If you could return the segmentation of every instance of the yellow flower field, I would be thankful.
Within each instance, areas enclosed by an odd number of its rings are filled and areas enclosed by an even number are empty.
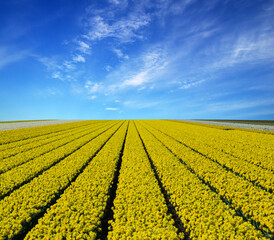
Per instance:
[[[91,120],[63,124],[4,131],[0,132],[0,239],[159,239],[274,239],[274,137],[272,132],[255,131],[166,120],[123,120],[95,121]]]

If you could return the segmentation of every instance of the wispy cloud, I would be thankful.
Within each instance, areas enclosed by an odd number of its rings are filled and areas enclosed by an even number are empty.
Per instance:
[[[73,57],[73,61],[76,62],[83,62],[84,63],[85,62],[85,58],[84,57],[80,55],[77,55]]]
[[[141,85],[149,80],[148,75],[149,70],[144,70],[146,71],[142,71],[138,73],[132,77],[128,79],[123,82],[122,82],[120,86],[122,87],[133,86],[137,86]]]
[[[53,78],[65,81],[72,81],[66,76],[71,76],[76,82],[76,77],[72,77],[77,69],[79,64],[85,64],[88,57],[91,53],[91,46],[103,40],[107,39],[112,41],[112,45],[109,49],[116,54],[119,59],[124,59],[128,60],[129,56],[124,51],[123,43],[126,46],[136,41],[146,39],[147,34],[146,30],[150,25],[155,17],[165,14],[177,14],[183,11],[188,6],[195,2],[194,0],[183,0],[176,4],[171,1],[161,1],[161,3],[155,3],[151,1],[131,3],[131,8],[127,8],[129,4],[127,0],[110,0],[110,5],[103,8],[94,8],[94,5],[87,6],[85,15],[81,17],[81,21],[83,29],[83,33],[75,37],[73,41],[67,41],[66,47],[71,42],[75,45],[71,50],[71,54],[67,56],[40,57],[39,61],[45,65]],[[161,51],[157,51],[153,50],[141,59],[143,66],[134,71],[132,67],[125,76],[125,73],[113,84],[104,83],[106,90],[120,89],[130,87],[137,87],[154,80],[156,74],[164,68],[167,62],[161,62],[164,58]],[[99,91],[99,87],[95,86],[84,87],[91,93],[95,91]],[[108,64],[104,69],[108,72],[119,71]],[[152,12],[146,10],[154,8]],[[171,8],[166,8],[167,5]]]
[[[46,69],[49,73],[52,78],[61,80],[62,81],[66,81],[70,82],[73,81],[77,81],[78,76],[79,78],[79,73],[80,73],[77,68],[77,64],[84,63],[85,63],[85,59],[82,55],[78,54],[73,56],[70,59],[62,56],[42,57],[41,56],[33,55],[37,61],[38,61],[44,65]]]
[[[176,28],[177,30],[167,40],[167,44],[170,40],[169,48],[169,67],[168,65],[170,76],[168,82],[180,82],[182,89],[201,86],[201,80],[205,82],[209,78],[219,78],[222,73],[231,69],[235,69],[232,71],[240,71],[244,68],[254,69],[254,67],[267,64],[270,66],[274,63],[274,46],[273,42],[274,36],[273,27],[269,20],[269,14],[265,15],[265,13],[258,11],[257,16],[252,19],[246,19],[241,22],[237,22],[237,28],[233,28],[234,20],[231,20],[230,25],[220,24],[220,20],[215,16],[202,13],[203,21],[196,20],[191,18],[188,20],[183,19]],[[197,84],[186,82],[182,85],[185,79],[191,78],[195,77]],[[192,22],[191,26],[187,27],[188,22]]]
[[[93,100],[98,96],[94,95],[91,95],[93,96],[89,96],[88,98],[89,100]]]
[[[64,81],[64,77],[62,76],[60,72],[55,72],[52,74],[52,78],[62,80],[60,81]]]
[[[156,2],[151,1],[150,4],[154,4],[154,7],[157,9],[155,13],[156,15],[162,18],[169,14],[171,14],[175,15],[180,14],[185,11],[186,8],[192,4],[196,2],[196,0],[181,0],[177,1],[169,0],[162,0],[160,1],[154,1]]]
[[[117,5],[121,3],[120,2],[119,0],[109,0],[110,3],[117,4]]]
[[[46,66],[48,72],[51,72],[51,77],[64,81],[72,81],[66,78],[67,75],[73,76],[75,71],[78,69],[79,64],[85,64],[89,55],[91,55],[91,46],[105,39],[114,39],[114,41],[109,49],[120,59],[129,59],[128,55],[122,51],[121,46],[123,44],[131,43],[144,38],[143,28],[150,24],[151,16],[144,11],[145,10],[138,7],[139,4],[126,14],[122,16],[119,15],[122,8],[126,7],[129,3],[125,0],[112,0],[110,5],[102,9],[91,6],[87,7],[85,15],[81,17],[82,21],[82,34],[75,36],[74,40],[65,42],[66,48],[70,48],[70,54],[64,56],[38,57],[38,59],[42,64]],[[107,65],[105,69],[109,72],[113,69],[113,66]]]
[[[184,81],[182,82],[180,87],[178,88],[181,89],[188,89],[192,87],[196,86],[204,82],[206,80],[199,80],[197,81]]]
[[[225,21],[217,14],[212,14],[214,6],[222,7],[230,2],[219,3],[215,1],[208,3],[203,1],[199,7],[197,0],[161,0],[156,2],[151,0],[143,1],[109,0],[110,5],[91,4],[80,21],[81,33],[72,40],[73,44],[68,55],[61,58],[44,58],[40,60],[52,72],[51,77],[64,81],[74,78],[74,73],[81,66],[87,67],[87,63],[91,63],[91,71],[80,76],[79,89],[79,94],[84,95],[88,100],[104,101],[115,107],[106,107],[105,110],[112,111],[121,110],[114,106],[139,109],[157,107],[160,103],[157,99],[156,95],[161,93],[163,97],[184,95],[193,98],[198,96],[188,96],[189,93],[199,95],[199,102],[202,91],[207,87],[212,89],[212,94],[217,89],[209,79],[217,79],[221,82],[226,80],[219,78],[221,73],[230,69],[236,70],[242,66],[251,66],[257,63],[274,62],[273,26],[267,20],[270,16],[254,21],[258,25],[254,28],[246,22],[251,20],[240,21],[232,19]],[[207,105],[209,112],[221,112],[223,107],[230,102],[227,111],[231,111],[248,108],[248,102],[225,101]],[[259,107],[261,103],[257,102],[250,106]],[[136,101],[141,95],[145,100]],[[203,97],[207,98],[211,93],[206,93]],[[272,8],[267,6],[268,15]],[[187,7],[191,7],[196,5],[187,12]],[[234,90],[232,86],[227,90]],[[92,59],[90,54],[95,54]],[[237,22],[237,28],[233,27]],[[102,55],[108,56],[105,59]],[[222,92],[222,97],[226,96]],[[118,97],[120,101],[115,101]],[[104,63],[100,62],[103,58]]]
[[[125,43],[134,41],[137,39],[142,39],[143,35],[138,31],[143,27],[149,24],[150,20],[149,15],[140,15],[134,13],[125,18],[119,19],[113,22],[113,19],[109,19],[105,17],[99,15],[91,17],[87,19],[88,23],[87,24],[87,32],[85,36],[88,40],[95,41],[101,40],[105,38],[113,38],[122,43]]]
[[[157,80],[157,78],[165,68],[167,66],[168,62],[165,50],[156,47],[148,51],[133,59],[131,62],[121,66],[120,68],[109,75],[108,78],[112,79],[116,79],[116,83],[109,86],[109,89],[114,90],[119,90],[130,87],[139,87],[147,83],[150,83]],[[118,79],[124,79],[121,81]],[[138,68],[138,71],[135,69]]]
[[[55,57],[47,57],[35,56],[36,60],[42,63],[47,69],[47,70],[52,71],[58,69],[62,70],[62,66],[60,65],[59,65],[57,57],[53,56]]]
[[[223,56],[219,55],[217,61],[210,66],[213,68],[223,68],[235,66],[235,65],[249,62],[254,63],[262,61],[270,60],[274,61],[274,43],[273,45],[274,33],[268,33],[261,31],[255,33],[247,32],[241,34],[236,41],[231,39],[229,44],[223,46],[220,50],[223,54]]]
[[[62,65],[63,65],[63,68],[61,69],[68,71],[74,70],[76,67],[74,63],[75,63],[75,61],[67,60],[65,60]]]
[[[90,54],[90,48],[91,50],[90,44],[89,46],[86,42],[82,41],[78,41],[78,43],[77,41],[78,45],[77,49],[81,52],[85,54]]]
[[[219,37],[211,39],[213,44],[205,45],[203,48],[198,50],[198,56],[208,60],[208,63],[204,62],[205,70],[213,71],[227,68],[236,67],[242,64],[256,64],[274,61],[274,46],[273,42],[274,37],[273,26],[270,22],[270,11],[274,15],[274,10],[271,10],[273,4],[262,5],[252,17],[252,19],[246,19],[237,23],[237,28],[231,28],[231,26],[222,25],[211,16],[212,20],[208,19],[204,29],[207,31],[212,31]],[[205,25],[203,24],[205,23],[197,25],[200,26]],[[197,42],[199,45],[199,41],[197,38]],[[194,46],[193,50],[197,50]],[[266,8],[269,10],[262,10]],[[198,29],[200,27],[194,27]],[[214,32],[215,28],[217,32]]]
[[[129,59],[129,56],[128,55],[123,53],[120,49],[114,48],[113,51],[118,57],[119,58]]]
[[[180,83],[172,91],[190,89],[197,89],[207,84],[207,79],[218,76],[218,71],[245,63],[259,61],[271,60],[274,56],[273,41],[274,37],[271,30],[267,27],[252,29],[245,29],[241,31],[232,30],[228,32],[225,26],[219,24],[218,19],[214,16],[210,15],[206,15],[206,11],[210,11],[216,4],[207,5],[201,13],[203,19],[192,19],[193,15],[189,20],[186,18],[179,23],[175,24],[172,34],[158,42],[158,48],[150,43],[141,55],[132,55],[129,60],[125,50],[127,45],[141,39],[145,39],[146,33],[144,30],[150,26],[154,18],[161,15],[165,16],[171,14],[175,15],[183,13],[187,8],[197,1],[192,1],[180,1],[176,3],[172,1],[163,1],[159,4],[155,4],[150,1],[139,5],[136,9],[118,18],[115,17],[116,12],[109,12],[99,11],[89,12],[85,19],[86,23],[86,32],[83,36],[83,41],[90,45],[106,39],[111,41],[111,47],[106,47],[114,52],[119,59],[127,59],[126,63],[122,62],[118,66],[109,66],[105,67],[107,74],[100,83],[94,83],[87,88],[90,94],[103,94],[123,92],[129,91],[133,89],[141,93],[158,90],[159,86],[163,89],[168,86],[169,82],[176,81]],[[154,6],[154,12],[146,13],[149,7]],[[117,1],[112,1],[113,5],[121,4]],[[185,15],[189,16],[186,10]]]
[[[91,100],[95,100],[93,99],[97,98],[97,95],[94,94],[98,94],[103,92],[103,87],[101,83],[92,82],[90,81],[86,81],[85,85],[84,86],[85,91],[81,92],[81,94],[86,94],[87,98],[87,99]]]
[[[116,108],[108,107],[106,108],[105,109],[105,110],[112,111],[118,111],[120,109]]]
[[[109,2],[116,5],[120,5],[124,6],[124,7],[128,5],[128,0],[109,0]]]
[[[0,47],[0,68],[2,68],[7,65],[12,63],[17,62],[29,56],[31,56],[31,52],[28,50],[22,50],[22,51],[10,48],[11,47]]]
[[[112,68],[111,66],[107,65],[105,68],[105,69],[108,73]]]

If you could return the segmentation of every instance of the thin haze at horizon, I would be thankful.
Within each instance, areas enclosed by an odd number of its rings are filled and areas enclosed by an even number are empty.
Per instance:
[[[197,119],[274,119],[274,1],[227,0],[223,1],[189,0],[146,0],[142,1],[124,0],[105,0],[89,1],[57,0],[53,1],[45,0],[10,0],[0,2],[0,120],[49,119]]]

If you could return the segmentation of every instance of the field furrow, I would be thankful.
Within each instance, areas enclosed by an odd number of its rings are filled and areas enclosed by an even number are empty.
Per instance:
[[[94,157],[90,163],[74,182],[68,187],[54,205],[53,204],[41,219],[39,219],[38,224],[27,234],[26,239],[54,239],[58,238],[73,239],[94,239],[100,233],[101,221],[105,214],[107,214],[106,209],[107,202],[110,197],[110,190],[112,187],[113,181],[125,139],[128,123],[124,123],[123,125],[104,146],[98,154]]]
[[[191,141],[190,145],[195,144],[202,148],[206,147],[212,150],[212,152],[216,152],[230,155],[233,158],[247,164],[251,164],[273,172],[274,170],[274,165],[272,161],[274,157],[274,150],[272,146],[273,136],[271,133],[268,134],[244,131],[236,130],[231,130],[227,131],[222,129],[218,129],[177,122],[166,121],[154,121],[149,123],[167,133],[174,133],[180,138],[184,138],[183,142],[186,141]]]
[[[59,124],[44,126],[27,128],[19,129],[14,130],[0,131],[0,149],[5,148],[7,144],[7,147],[12,146],[12,144],[18,144],[19,141],[31,140],[31,141],[38,137],[50,134],[59,132],[65,130],[71,129],[78,126],[82,126],[90,124],[92,122],[99,122],[97,121],[79,121],[81,122],[67,123],[63,124]]]
[[[267,192],[238,176],[225,169],[221,166],[189,148],[184,146],[177,141],[158,131],[152,128],[148,128],[150,132],[184,163],[197,174],[198,177],[202,179],[216,190],[216,191],[223,199],[227,199],[231,207],[239,212],[241,212],[244,218],[248,219],[252,223],[259,229],[265,233],[265,236],[273,236],[274,224],[273,218],[274,216],[273,194]]]
[[[27,232],[32,228],[32,224],[36,222],[38,218],[42,217],[46,210],[60,198],[65,190],[70,186],[85,169],[93,158],[105,145],[118,130],[122,125],[124,123],[119,123],[98,136],[95,141],[91,141],[86,144],[50,169],[34,179],[30,182],[12,193],[11,195],[0,201],[0,238],[4,239],[19,238],[23,238]]]
[[[58,151],[58,148],[62,147],[69,143],[70,143],[75,140],[85,136],[105,126],[105,125],[101,126],[94,126],[86,127],[82,130],[71,131],[60,139],[57,139],[54,141],[39,147],[31,149],[27,151],[19,153],[17,155],[7,158],[1,160],[0,163],[0,174],[1,174],[13,168],[21,165],[30,161],[54,150],[54,151]]]
[[[92,131],[81,137],[70,142],[59,148],[41,156],[34,159],[15,168],[14,168],[7,172],[0,175],[0,199],[11,193],[13,190],[21,186],[40,174],[51,167],[58,163],[62,160],[76,151],[84,145],[94,140],[102,134],[110,129],[115,125],[120,124],[116,122],[116,123],[112,124],[95,131]]]
[[[176,157],[159,141],[138,122],[140,121],[136,121],[136,124],[148,153],[169,196],[171,203],[175,206],[177,213],[180,217],[187,231],[192,239],[245,239],[254,237],[262,237],[262,233],[258,231],[250,223],[243,220],[242,217],[236,216],[234,212],[230,210],[228,206],[221,200],[219,196],[206,185],[184,165],[180,163]]]
[[[50,144],[61,139],[77,132],[79,132],[83,131],[89,127],[87,126],[93,127],[102,125],[102,123],[97,123],[99,124],[93,124],[75,127],[71,129],[65,130],[55,133],[54,133],[39,137],[39,139],[35,138],[35,141],[29,141],[28,143],[22,144],[19,140],[18,145],[14,145],[14,147],[3,150],[0,150],[0,162],[2,161],[1,160],[9,157],[14,156],[20,153],[25,152],[29,150]]]
[[[188,147],[194,151],[202,155],[215,162],[226,169],[226,170],[230,171],[236,175],[242,177],[246,180],[251,182],[255,185],[271,193],[273,192],[274,186],[274,175],[272,171],[258,167],[246,161],[241,160],[233,157],[221,151],[215,149],[214,147],[210,146],[198,139],[193,139],[189,138],[189,135],[182,135],[175,129],[170,128],[168,132],[158,128],[154,128],[162,133],[184,145],[184,147]],[[152,127],[151,125],[148,126]]]
[[[199,124],[168,120],[92,120],[5,131],[0,132],[0,239],[26,240],[37,239],[99,239],[103,240],[138,239],[168,239],[199,240],[240,239],[245,240],[274,239],[274,164],[273,133]]]
[[[135,126],[131,123],[128,131],[122,162],[119,178],[118,186],[114,203],[114,210],[113,221],[111,223],[108,239],[167,239],[167,235],[171,239],[179,239],[177,236],[177,230],[171,215],[168,211],[164,197],[159,187],[153,171],[151,168],[150,163],[137,132]]]

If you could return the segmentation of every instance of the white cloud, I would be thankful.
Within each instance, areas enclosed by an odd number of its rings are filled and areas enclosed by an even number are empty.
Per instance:
[[[44,57],[34,56],[36,59],[44,65],[51,76],[52,78],[61,80],[62,81],[69,81],[67,82],[77,81],[77,75],[80,73],[75,72],[75,65],[70,61],[63,61],[63,63],[61,65],[62,60],[61,58],[56,56],[50,57]]]
[[[92,85],[92,82],[88,80],[87,82],[86,80],[85,88],[89,88],[90,85]]]
[[[179,14],[183,12],[188,6],[196,2],[196,0],[180,0],[182,1],[175,2],[172,4],[169,10],[171,13],[175,14]]]
[[[30,56],[30,52],[26,50],[20,51],[13,49],[12,49],[8,47],[0,47],[0,68],[1,68],[5,66],[12,63],[17,62],[27,57],[28,56]]]
[[[61,80],[62,81],[70,81],[68,82],[76,81],[79,74],[79,72],[75,72],[75,64],[74,64],[70,61],[65,61],[61,64],[59,64],[61,61],[61,59],[55,56],[53,57],[48,58],[46,57],[41,57],[35,56],[35,58],[45,66],[47,70],[50,74],[52,78]]]
[[[197,1],[195,0],[181,0],[177,1],[169,0],[163,0],[161,1],[156,1],[156,3],[155,7],[157,8],[157,12],[156,14],[160,17],[162,17],[168,14],[172,14],[175,15],[180,14],[185,11],[185,9],[190,5]]]
[[[154,82],[158,81],[167,70],[166,67],[168,63],[166,53],[164,49],[159,47],[151,47],[149,51],[143,52],[138,57],[132,58],[128,61],[120,65],[120,67],[111,72],[107,75],[106,80],[102,83],[100,83],[100,91],[108,94],[112,94],[118,91],[125,90],[129,88],[135,88],[140,91],[145,89],[153,90],[155,86]]]
[[[107,65],[105,68],[105,69],[108,73],[112,68],[111,66]]]
[[[144,87],[143,84],[153,81],[157,80],[158,77],[162,74],[166,67],[168,63],[166,54],[164,50],[159,48],[155,48],[153,49],[148,51],[135,59],[134,60],[130,66],[130,70],[129,68],[126,73],[123,72],[119,73],[118,71],[118,75],[124,75],[120,78],[125,78],[122,82],[112,85],[111,88],[114,89],[118,88],[119,89],[127,87],[140,87]],[[136,69],[139,64],[139,71],[137,72],[132,69]],[[125,74],[130,75],[128,76],[124,76]],[[128,74],[131,73],[131,75]]]
[[[62,76],[60,72],[55,72],[52,74],[52,78],[61,80],[62,82],[64,79],[64,77]]]
[[[120,58],[130,59],[129,58],[129,56],[125,54],[119,49],[115,49],[117,48],[113,49],[113,52],[117,54],[116,55]]]
[[[117,4],[117,5],[121,3],[120,2],[119,0],[109,0],[110,3]]]
[[[100,86],[98,83],[96,83],[90,88],[89,92],[90,90],[90,93],[94,93],[97,92]]]
[[[79,40],[73,40],[72,42],[76,42],[77,46],[75,49],[75,45],[71,52],[73,53],[69,56],[56,55],[51,57],[46,57],[34,56],[37,60],[43,64],[47,69],[47,71],[51,73],[52,78],[59,79],[63,81],[76,81],[79,77],[81,71],[77,71],[77,64],[80,63],[85,63],[86,61],[85,55],[86,56],[90,54],[90,46],[85,41]],[[67,41],[63,41],[63,44],[67,45],[68,48],[69,42],[69,41],[65,40]]]
[[[146,82],[148,81],[147,75],[148,71],[145,71],[141,72],[137,74],[129,79],[124,81],[121,86],[123,87],[130,86],[137,86],[141,85]]]
[[[102,88],[101,84],[97,83],[94,83],[90,81],[86,81],[85,85],[84,86],[85,89],[87,89],[88,94],[92,94],[97,92]]]
[[[73,57],[73,61],[76,62],[85,62],[85,58],[84,57],[80,55],[77,55]]]
[[[258,8],[258,13],[254,16],[252,20],[244,21],[233,31],[225,33],[218,38],[218,40],[215,40],[214,47],[209,48],[205,47],[203,51],[205,54],[205,58],[210,60],[209,66],[206,68],[210,69],[215,70],[226,68],[235,67],[240,64],[246,63],[251,64],[262,62],[273,62],[274,58],[274,46],[273,42],[274,36],[273,27],[270,20],[270,16],[264,12],[260,12]]]
[[[70,57],[62,57],[40,58],[40,62],[44,64],[51,73],[53,78],[67,80],[65,76],[69,73],[72,77],[77,68],[77,63],[86,63],[86,58],[91,52],[91,45],[93,41],[99,41],[107,38],[111,38],[116,40],[110,49],[116,54],[118,58],[129,59],[129,56],[122,51],[120,47],[116,46],[124,43],[133,42],[138,39],[142,39],[144,35],[143,29],[151,22],[151,14],[146,13],[142,3],[133,3],[133,8],[122,17],[119,16],[122,10],[128,5],[128,0],[108,0],[113,3],[102,9],[95,8],[92,4],[86,9],[86,13],[82,18],[83,28],[83,34],[76,36],[73,41],[65,41],[62,43],[69,47],[69,42],[74,42],[74,48],[71,50],[72,54]],[[95,92],[99,89],[98,85],[88,87],[91,93]],[[111,66],[107,65],[105,69],[109,72],[113,69]],[[130,85],[132,83],[128,82],[126,83]],[[0,67],[1,65],[1,59],[0,61]]]
[[[234,58],[238,58],[243,56],[247,54],[248,52],[252,50],[252,46],[246,47],[240,46],[236,46],[232,53],[232,57]]]
[[[164,19],[167,14],[181,14],[189,5],[193,4],[196,0],[181,0],[177,1],[169,0],[153,1],[149,0],[145,1],[132,1],[130,10],[128,7],[126,16],[121,17],[121,9],[125,10],[128,5],[128,0],[108,0],[111,4],[111,5],[101,9],[95,9],[91,6],[86,9],[86,16],[83,18],[85,23],[86,29],[85,38],[92,41],[98,41],[107,38],[113,38],[121,43],[133,42],[139,39],[143,39],[145,35],[142,30],[150,24],[155,17]]]
[[[137,39],[141,39],[144,37],[140,31],[143,27],[147,26],[150,22],[150,16],[145,14],[135,13],[130,13],[128,17],[121,18],[113,22],[113,19],[108,19],[107,16],[102,17],[98,15],[87,18],[88,25],[86,37],[90,40],[95,41],[101,40],[105,38],[114,38],[122,43],[131,42],[135,41]]]
[[[97,97],[94,95],[90,96],[88,98],[89,100],[93,100]]]
[[[194,86],[196,86],[200,84],[206,80],[200,80],[196,81],[184,81],[182,82],[182,86],[178,88],[181,89],[186,89],[190,88]]]
[[[113,31],[110,26],[106,23],[105,23],[103,18],[99,16],[97,16],[90,19],[90,26],[88,26],[92,29],[90,29],[87,36],[89,40],[99,40],[103,38],[107,37],[113,34]]]
[[[78,46],[79,51],[85,54],[89,54],[90,52],[90,47],[86,42],[82,41],[78,41],[79,48]]]
[[[141,91],[146,89],[146,87],[144,86],[141,87],[136,90]]]
[[[78,54],[74,54],[76,55],[70,57],[70,61],[69,58],[67,58],[60,56],[45,57],[35,56],[34,57],[45,66],[47,70],[50,74],[52,78],[59,79],[63,81],[76,81],[79,77],[81,75],[81,71],[76,68],[77,67],[77,63],[85,63],[85,59],[82,55]]]
[[[231,29],[227,26],[220,25],[218,21],[210,18],[207,19],[201,23],[194,21],[191,27],[186,28],[187,34],[183,31],[179,31],[171,37],[171,41],[177,43],[179,39],[184,39],[179,46],[173,46],[169,67],[173,68],[174,72],[172,79],[178,79],[176,72],[183,75],[179,79],[194,76],[201,79],[205,78],[208,79],[209,75],[216,77],[218,73],[221,74],[225,70],[233,68],[237,71],[242,70],[242,67],[247,68],[254,68],[258,64],[272,64],[274,61],[274,46],[273,41],[274,37],[273,26],[268,26],[270,25],[269,17],[258,17],[259,21],[254,15],[254,19],[247,19],[239,24],[236,28]],[[186,83],[183,90],[191,86]],[[206,37],[212,37],[210,41],[206,41]],[[218,31],[217,36],[211,36]],[[177,51],[179,47],[183,51]],[[182,24],[183,28],[186,25]],[[172,70],[169,72],[172,74]]]
[[[218,60],[210,64],[209,68],[218,69],[222,68],[233,67],[238,64],[247,63],[247,62],[251,63],[269,60],[273,61],[274,57],[274,43],[273,45],[274,34],[257,33],[252,34],[247,32],[241,34],[236,41],[234,39],[230,39],[230,43],[225,45],[221,45],[219,52],[220,54],[215,58]],[[229,36],[226,42],[229,42]]]
[[[107,107],[107,108],[104,109],[110,111],[116,111],[120,109],[116,108]]]
[[[110,4],[110,8],[112,8],[112,10],[117,9],[118,11],[122,9],[125,9],[128,5],[128,0],[108,0],[108,1]]]
[[[65,74],[65,79],[68,81],[77,81],[74,77],[69,74],[67,74],[66,76]]]
[[[37,60],[43,64],[47,69],[49,71],[61,70],[62,68],[62,66],[58,64],[58,59],[55,57],[43,57],[35,56]]]
[[[74,70],[75,69],[75,65],[70,61],[64,61],[63,65],[66,69],[67,70]]]

